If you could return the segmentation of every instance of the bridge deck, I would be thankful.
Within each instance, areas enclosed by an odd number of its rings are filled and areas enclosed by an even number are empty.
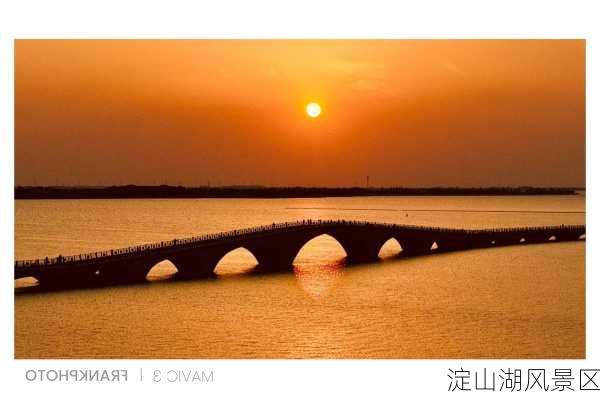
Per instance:
[[[16,260],[15,268],[34,266],[59,265],[87,263],[122,258],[156,251],[189,248],[196,248],[230,240],[235,240],[288,231],[295,231],[303,229],[315,229],[321,227],[370,227],[374,229],[384,229],[396,231],[411,231],[427,233],[449,233],[467,235],[473,235],[503,233],[540,232],[557,230],[578,232],[585,231],[585,226],[577,225],[570,225],[506,228],[484,229],[457,229],[411,225],[380,223],[340,220],[304,220],[295,222],[279,223],[204,235],[127,247],[75,255],[28,260]]]

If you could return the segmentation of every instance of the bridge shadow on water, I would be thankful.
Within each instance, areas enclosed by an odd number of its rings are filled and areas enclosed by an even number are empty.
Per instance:
[[[346,257],[322,262],[310,262],[302,264],[294,264],[292,269],[286,270],[272,270],[264,271],[255,266],[242,268],[239,272],[227,272],[210,276],[186,277],[179,274],[175,266],[170,264],[171,274],[148,275],[145,281],[120,284],[79,286],[75,287],[67,286],[50,286],[38,285],[35,278],[23,278],[17,280],[25,280],[23,284],[14,288],[15,296],[30,295],[61,291],[100,290],[109,288],[142,287],[148,287],[165,284],[171,285],[175,288],[179,284],[194,282],[206,282],[239,279],[251,279],[282,275],[295,276],[301,285],[308,283],[314,285],[319,283],[318,278],[328,279],[333,275],[340,277],[345,269],[372,268],[377,265],[396,263],[400,261],[430,256],[444,256],[466,251],[499,250],[505,246],[493,246],[486,248],[471,248],[458,251],[444,251],[438,249],[435,242],[429,253],[415,255],[406,254],[396,241],[386,249],[387,243],[382,249],[377,260],[360,263],[348,263]],[[527,243],[523,242],[516,246],[531,245],[565,244],[552,238],[546,243]],[[584,236],[578,242],[584,242]]]

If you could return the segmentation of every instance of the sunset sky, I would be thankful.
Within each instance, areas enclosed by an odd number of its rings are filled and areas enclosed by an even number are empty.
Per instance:
[[[20,185],[85,185],[142,184],[224,185],[237,184],[331,186],[364,185],[366,175],[375,186],[585,186],[585,40],[441,40],[320,40],[17,40],[15,53],[15,184]],[[311,119],[304,108],[313,101],[323,108],[319,116]]]

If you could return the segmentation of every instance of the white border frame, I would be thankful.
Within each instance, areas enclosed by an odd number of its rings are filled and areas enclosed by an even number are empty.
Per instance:
[[[119,396],[144,394],[154,397],[187,393],[213,397],[225,397],[252,394],[263,397],[303,397],[307,395],[361,397],[397,397],[401,394],[442,396],[447,394],[446,368],[462,367],[473,369],[525,368],[543,367],[600,368],[599,287],[597,228],[593,218],[598,199],[598,185],[592,179],[600,161],[593,157],[595,143],[591,135],[592,122],[599,112],[591,106],[600,87],[594,73],[598,69],[599,35],[597,25],[598,10],[593,1],[574,0],[570,1],[469,1],[465,0],[443,1],[424,0],[412,2],[355,1],[331,2],[309,0],[290,2],[273,0],[198,2],[177,0],[165,1],[40,1],[4,1],[0,8],[0,123],[5,137],[0,146],[0,155],[3,166],[0,170],[0,198],[4,223],[0,231],[3,288],[0,297],[2,323],[0,328],[1,396],[11,391],[19,396],[103,397],[111,394]],[[586,249],[586,327],[587,359],[574,361],[536,360],[467,360],[321,361],[317,360],[297,361],[122,361],[14,361],[14,298],[12,276],[14,233],[14,89],[13,38],[50,38],[404,38],[587,38],[586,123],[587,244]],[[205,369],[214,371],[215,383],[204,385],[131,383],[123,384],[97,384],[73,383],[53,384],[27,383],[23,375],[28,368],[70,368],[74,367],[146,369],[159,368]],[[528,397],[544,396],[550,393],[527,392]]]

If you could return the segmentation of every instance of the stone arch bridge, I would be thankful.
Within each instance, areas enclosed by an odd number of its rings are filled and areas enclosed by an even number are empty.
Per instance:
[[[334,221],[305,221],[275,224],[195,237],[79,255],[32,260],[16,261],[14,269],[15,279],[26,277],[35,277],[43,287],[75,287],[134,283],[144,281],[150,269],[159,262],[168,260],[176,266],[179,278],[201,278],[214,275],[214,270],[220,259],[235,249],[244,248],[251,252],[258,262],[256,271],[267,272],[290,270],[293,262],[300,249],[310,240],[321,235],[329,235],[339,242],[347,254],[346,263],[362,263],[376,260],[381,247],[391,238],[397,240],[402,249],[401,256],[414,256],[442,252],[501,246],[580,240],[585,239],[585,226],[554,226],[469,230],[338,220]]]

